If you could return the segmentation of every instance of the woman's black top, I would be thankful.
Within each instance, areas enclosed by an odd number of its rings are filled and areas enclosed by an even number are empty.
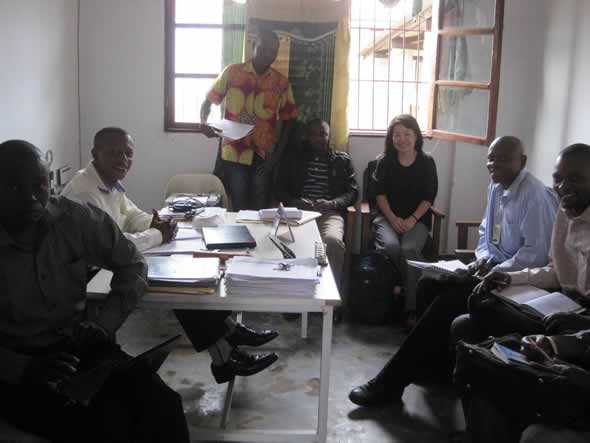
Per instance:
[[[380,156],[373,176],[375,195],[386,195],[391,209],[397,216],[405,219],[413,214],[422,201],[428,201],[433,204],[438,190],[438,182],[436,166],[433,158],[427,154],[418,151],[414,164],[406,167],[400,164],[396,152]],[[418,221],[426,225],[430,229],[432,222],[432,214],[429,209]]]

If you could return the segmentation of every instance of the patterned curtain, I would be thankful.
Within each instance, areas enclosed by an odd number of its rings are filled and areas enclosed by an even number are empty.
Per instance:
[[[299,111],[299,120],[306,121],[314,117],[321,118],[329,123],[332,130],[331,143],[337,149],[348,150],[348,125],[346,112],[348,96],[348,52],[350,44],[349,21],[349,2],[345,0],[338,2],[324,0],[248,0],[247,26],[250,43],[257,29],[262,28],[276,31],[281,43],[277,59],[273,66],[289,78]],[[246,52],[250,49],[252,45],[246,44]]]

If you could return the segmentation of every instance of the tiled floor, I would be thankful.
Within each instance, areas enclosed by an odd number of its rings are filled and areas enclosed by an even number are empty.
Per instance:
[[[448,388],[411,385],[404,393],[404,405],[402,409],[392,407],[373,410],[358,408],[347,399],[348,391],[354,386],[375,375],[403,339],[404,334],[392,327],[373,327],[345,323],[335,326],[333,344],[329,408],[328,441],[336,443],[435,442],[446,442],[449,432],[463,428],[462,414],[458,401]],[[315,427],[319,384],[319,359],[321,332],[321,316],[310,315],[309,339],[302,339],[299,334],[299,321],[285,321],[279,314],[246,314],[244,321],[253,326],[270,327],[280,330],[281,336],[264,348],[277,352],[281,358],[269,370],[251,377],[237,379],[229,427],[240,428],[273,428],[302,429]],[[215,384],[209,369],[210,361],[207,353],[196,354],[188,341],[184,340],[168,359],[160,372],[165,381],[182,394],[189,423],[193,427],[218,426],[226,386]],[[128,320],[120,332],[119,339],[130,353],[135,354],[160,340],[177,332],[180,328],[172,314],[154,311],[137,311]]]

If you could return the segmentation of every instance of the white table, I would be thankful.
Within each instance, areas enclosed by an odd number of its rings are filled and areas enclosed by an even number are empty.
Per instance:
[[[198,429],[196,439],[207,441],[220,441],[277,442],[314,442],[325,443],[327,434],[327,422],[333,314],[333,308],[340,303],[339,293],[329,266],[323,272],[313,299],[286,295],[263,297],[241,297],[236,295],[226,296],[223,281],[215,295],[197,296],[187,294],[147,292],[139,304],[144,308],[163,309],[184,309],[223,310],[259,312],[321,312],[323,317],[322,336],[322,349],[320,363],[320,384],[317,429],[307,430],[233,430],[227,428],[233,390],[233,381],[228,385],[220,429]],[[298,258],[314,257],[315,241],[320,241],[320,235],[316,223],[312,221],[300,226],[292,227],[296,242],[288,244]],[[267,258],[282,258],[280,251],[273,245],[268,237],[272,225],[251,223],[247,224],[257,243],[257,247],[251,251],[253,256]],[[235,220],[235,213],[228,213],[226,217],[229,224]],[[287,228],[282,226],[279,232],[284,232]],[[302,330],[307,328],[307,324],[302,324]]]

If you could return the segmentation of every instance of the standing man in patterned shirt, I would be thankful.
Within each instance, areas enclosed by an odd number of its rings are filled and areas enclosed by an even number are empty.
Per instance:
[[[265,208],[269,203],[272,173],[272,166],[277,162],[270,157],[280,154],[273,148],[283,142],[277,142],[279,131],[281,140],[286,138],[298,113],[288,79],[271,67],[277,56],[280,41],[274,32],[260,29],[255,40],[252,59],[244,63],[228,65],[215,82],[201,106],[201,124],[198,130],[208,137],[218,137],[218,133],[210,126],[206,124],[212,104],[220,105],[224,101],[224,119],[254,125],[254,130],[245,138],[238,140],[223,139],[222,143],[221,156],[223,164],[223,180],[232,202],[234,210]],[[279,120],[284,121],[281,126]]]

